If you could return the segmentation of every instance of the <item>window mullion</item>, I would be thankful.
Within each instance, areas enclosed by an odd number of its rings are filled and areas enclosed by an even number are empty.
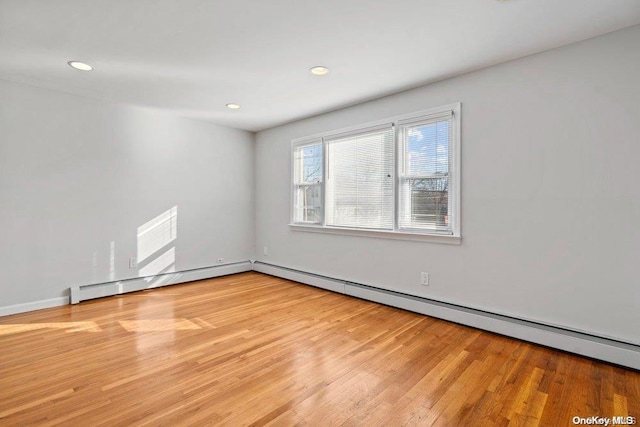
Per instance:
[[[326,182],[328,175],[328,155],[326,142],[324,137],[321,139],[322,161],[323,174],[321,185],[321,207],[322,205],[321,213],[321,226],[324,227],[326,226]]]
[[[400,152],[400,147],[399,128],[395,122],[393,127],[394,131],[394,142],[393,151],[394,159],[392,163],[394,168],[393,173],[394,180],[393,181],[393,197],[394,201],[393,206],[393,217],[394,219],[393,228],[394,232],[399,230],[399,191],[400,185],[399,178],[401,171],[399,163],[401,159]]]

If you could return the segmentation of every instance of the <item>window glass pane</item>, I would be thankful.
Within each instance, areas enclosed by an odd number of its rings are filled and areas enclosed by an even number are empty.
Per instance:
[[[346,137],[327,142],[326,225],[380,229],[393,229],[393,128],[386,129],[364,134]]]
[[[294,184],[317,183],[322,181],[322,147],[321,143],[299,146],[294,148]]]
[[[320,223],[321,221],[322,208],[321,201],[321,187],[318,183],[311,185],[298,185],[294,190],[294,221],[300,223]]]
[[[313,143],[294,147],[294,163],[293,178],[294,184],[293,205],[293,221],[297,223],[321,223],[322,219],[322,189],[321,184],[323,177],[323,169],[322,144],[319,140]]]
[[[449,194],[450,175],[449,171],[450,159],[450,120],[440,120],[434,122],[403,126],[401,130],[402,170],[400,178],[399,217],[399,228],[428,229],[447,233],[451,231]]]
[[[415,126],[408,126],[405,128],[407,157],[408,161],[406,175],[421,175],[444,174],[448,174],[449,158],[449,121],[441,121],[439,122]]]
[[[405,204],[400,220],[400,226],[406,228],[449,229],[449,207],[448,176],[436,178],[408,179],[402,181],[401,188],[401,198]]]

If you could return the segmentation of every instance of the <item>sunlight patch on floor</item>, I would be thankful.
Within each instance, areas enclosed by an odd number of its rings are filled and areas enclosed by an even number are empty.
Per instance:
[[[95,321],[87,321],[85,322],[68,322],[46,323],[18,324],[4,324],[0,325],[0,336],[44,329],[58,329],[65,330],[65,332],[99,332],[102,330]]]
[[[133,320],[127,320],[119,321],[119,323],[123,328],[129,332],[151,332],[164,331],[187,330],[195,330],[202,329],[202,327],[195,323],[187,319],[178,318],[176,319],[155,319]]]

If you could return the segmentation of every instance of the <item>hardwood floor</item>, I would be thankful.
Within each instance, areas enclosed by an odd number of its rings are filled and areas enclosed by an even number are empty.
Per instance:
[[[356,425],[361,426],[430,425],[470,426],[475,425],[572,425],[573,416],[640,416],[640,373],[485,332],[256,273],[236,275],[0,318],[0,425],[80,425],[84,426],[167,425]]]

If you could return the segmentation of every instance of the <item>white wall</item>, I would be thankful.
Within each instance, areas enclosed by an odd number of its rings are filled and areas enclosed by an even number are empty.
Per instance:
[[[253,254],[254,235],[253,224],[254,198],[253,187],[254,137],[251,133],[136,108],[115,105],[0,80],[0,279],[0,307],[65,296],[70,286],[139,277],[139,268],[129,269],[128,258],[136,256],[137,227],[177,205],[177,237],[138,267],[143,267],[166,252],[158,267],[171,267],[171,247],[175,252],[174,270],[178,271],[214,265],[221,256],[226,263],[248,260]],[[112,267],[112,242],[115,247]]]
[[[256,255],[261,261],[393,290],[637,342],[640,319],[640,201],[640,25],[625,30],[500,65],[402,93],[260,132],[256,135]],[[290,193],[290,139],[456,102],[462,102],[462,244],[458,246],[290,231],[288,226]],[[420,271],[430,272],[431,287],[419,286]],[[269,246],[269,256],[263,256],[263,246]]]

